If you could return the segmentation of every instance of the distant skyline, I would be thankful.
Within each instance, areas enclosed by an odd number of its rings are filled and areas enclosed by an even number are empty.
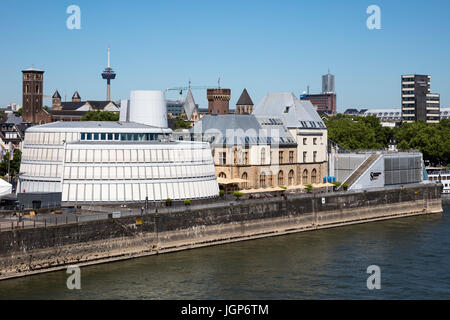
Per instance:
[[[297,97],[310,86],[310,93],[321,93],[322,77],[328,70],[335,75],[338,113],[350,108],[400,108],[401,102],[400,91],[402,74],[431,74],[431,92],[441,94],[441,107],[450,107],[450,62],[449,23],[450,2],[446,0],[413,1],[275,1],[135,1],[131,2],[99,0],[46,1],[4,0],[0,13],[1,45],[0,107],[14,102],[22,105],[22,91],[21,70],[34,67],[44,70],[44,94],[50,96],[57,90],[69,101],[76,90],[83,100],[106,100],[106,82],[100,76],[107,64],[107,46],[111,45],[111,66],[118,75],[111,85],[112,101],[129,98],[130,90],[164,90],[170,87],[187,86],[190,79],[193,86],[216,86],[219,72],[222,87],[231,89],[230,109],[234,107],[242,91],[246,87],[256,107],[267,92],[293,92]],[[81,30],[70,30],[66,27],[67,9],[72,4],[81,8]],[[368,30],[366,8],[371,5],[378,5],[381,9],[381,30]],[[207,108],[206,90],[193,91],[195,102],[202,108]],[[165,94],[168,99],[178,99],[177,91]],[[45,98],[43,103],[51,107],[51,98]]]

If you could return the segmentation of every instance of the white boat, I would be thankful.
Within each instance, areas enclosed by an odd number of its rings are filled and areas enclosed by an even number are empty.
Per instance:
[[[443,185],[443,194],[450,194],[450,168],[426,168],[427,176],[428,176],[428,180],[433,181],[438,181],[442,183]]]

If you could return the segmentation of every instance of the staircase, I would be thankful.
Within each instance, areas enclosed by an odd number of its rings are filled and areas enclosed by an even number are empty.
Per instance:
[[[366,170],[382,155],[378,154],[371,154],[351,175],[344,180],[344,181],[338,189],[339,190],[344,186],[342,185],[347,184],[348,188],[350,188]]]

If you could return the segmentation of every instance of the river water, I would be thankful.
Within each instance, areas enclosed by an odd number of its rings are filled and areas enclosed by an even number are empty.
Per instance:
[[[66,284],[68,273],[61,271],[0,282],[0,299],[450,299],[450,205],[445,204],[443,214],[406,218],[249,241],[118,262],[81,268],[81,290],[68,290]],[[381,271],[381,290],[368,290],[366,283],[368,277],[367,268],[371,265],[378,265]]]

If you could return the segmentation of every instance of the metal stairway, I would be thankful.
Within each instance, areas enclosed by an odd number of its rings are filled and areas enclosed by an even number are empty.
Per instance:
[[[342,182],[341,186],[339,186],[338,190],[342,189],[344,184],[345,184],[350,188],[367,169],[382,155],[380,154],[371,154],[353,173]]]

